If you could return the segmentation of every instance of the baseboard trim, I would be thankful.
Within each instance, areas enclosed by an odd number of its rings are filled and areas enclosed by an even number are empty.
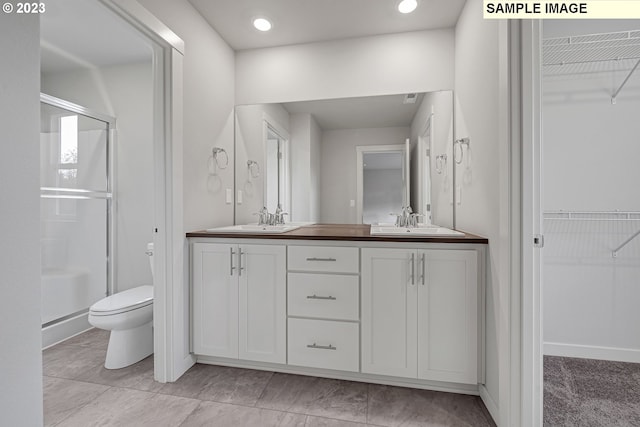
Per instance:
[[[479,395],[485,406],[496,424],[499,425],[498,421],[499,417],[499,411],[498,406],[495,402],[485,386],[483,385],[479,385]]]
[[[247,361],[207,356],[196,356],[198,363],[263,370],[285,373],[353,381],[422,389],[470,395],[479,395],[477,385],[452,383],[385,376],[380,375],[366,374],[355,372],[339,371],[324,369],[260,362]]]
[[[543,350],[544,355],[555,356],[581,358],[616,361],[635,363],[640,363],[640,350],[632,349],[580,345],[559,343],[548,343],[544,343]]]
[[[54,324],[42,328],[42,348],[45,349],[57,344],[92,328],[88,321],[88,312],[85,312],[76,316]]]

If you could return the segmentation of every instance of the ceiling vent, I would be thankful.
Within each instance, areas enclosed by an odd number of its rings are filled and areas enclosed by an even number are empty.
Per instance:
[[[403,104],[415,104],[418,96],[418,94],[416,93],[405,94],[403,101]]]

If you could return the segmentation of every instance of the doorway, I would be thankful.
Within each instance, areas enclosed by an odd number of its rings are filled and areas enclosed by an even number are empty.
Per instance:
[[[79,0],[54,6],[62,9],[69,7],[74,10],[62,10],[58,13],[49,13],[41,17],[41,35],[46,41],[46,34],[61,28],[55,18],[62,16],[67,18],[82,14],[79,18],[71,21],[87,26],[90,17],[114,23],[114,31],[100,31],[98,24],[89,31],[81,32],[82,37],[72,37],[76,42],[69,44],[49,42],[42,51],[44,56],[56,53],[63,61],[51,61],[54,67],[68,62],[84,65],[88,80],[77,79],[70,87],[82,92],[85,83],[97,83],[97,95],[94,101],[109,104],[107,85],[100,78],[102,70],[99,63],[93,62],[107,58],[106,51],[96,48],[94,35],[103,42],[122,42],[122,34],[135,34],[152,51],[153,65],[145,77],[152,87],[153,98],[149,111],[152,123],[151,138],[154,154],[146,156],[152,167],[152,184],[146,190],[152,198],[151,207],[153,219],[148,230],[154,243],[154,354],[155,380],[162,382],[175,380],[194,363],[186,344],[180,339],[188,328],[184,317],[188,304],[188,295],[184,279],[184,242],[182,212],[182,55],[184,42],[145,9],[135,2],[121,2],[113,0],[98,0],[90,1]],[[143,247],[141,254],[147,271],[148,266]],[[100,108],[101,111],[110,112],[110,108]],[[106,39],[102,36],[108,33],[112,36]],[[86,57],[78,48],[85,49]],[[69,39],[66,35],[58,40]],[[119,50],[110,49],[111,54]]]
[[[637,20],[556,21],[523,27],[523,56],[530,64],[523,63],[524,150],[523,155],[523,265],[524,361],[524,390],[532,390],[533,416],[539,416],[543,425],[606,424],[613,419],[626,424],[636,416],[638,410],[628,399],[636,385],[628,383],[640,367],[637,306],[640,296],[636,290],[640,275],[640,199],[631,195],[637,179],[637,120],[631,118],[640,109],[640,80],[635,72],[640,62],[640,37]],[[530,231],[542,251],[532,250],[527,236]],[[522,397],[526,415],[529,404],[526,395]]]
[[[404,207],[409,205],[409,174],[408,143],[406,145],[356,146],[357,171],[356,169],[357,179],[356,185],[357,189],[357,224],[386,224],[395,222],[395,215],[399,215]]]

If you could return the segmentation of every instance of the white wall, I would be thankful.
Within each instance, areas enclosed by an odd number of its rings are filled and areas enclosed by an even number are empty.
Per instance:
[[[43,424],[42,399],[42,371],[40,305],[40,256],[39,233],[40,211],[39,184],[39,20],[37,15],[20,15],[1,13],[0,18],[0,51],[9,59],[0,69],[0,116],[3,153],[0,157],[0,196],[2,200],[0,204],[0,270],[2,274],[0,281],[0,334],[2,341],[0,352],[0,424],[10,426],[38,426]]]
[[[220,181],[211,177],[209,165],[212,147],[217,146],[225,149],[229,155],[229,164],[233,165],[234,52],[193,7],[187,0],[138,0],[141,4],[165,24],[185,42],[184,69],[184,151],[183,155],[184,169],[184,222],[185,232],[218,226],[233,224],[233,204],[225,204],[225,190],[233,187],[233,170],[231,166],[219,173]]]
[[[319,176],[321,131],[313,116],[307,113],[298,113],[290,116],[291,130],[291,140],[292,212],[291,221],[306,221],[317,222],[319,217],[320,180]]]
[[[640,240],[634,240],[622,250],[616,259],[612,258],[611,251],[640,229],[640,214],[636,220],[607,219],[571,221],[545,218],[545,231],[543,313],[544,354],[640,362],[640,340],[635,325],[640,324],[640,316],[635,303],[640,300]],[[615,106],[611,104],[610,97],[628,74],[626,70],[619,73],[608,72],[545,78],[543,82],[543,172],[544,181],[543,202],[545,211],[640,211],[637,184],[640,180],[640,170],[637,161],[640,157],[638,112],[640,108],[640,79],[636,73],[618,95]],[[560,35],[581,35],[640,28],[639,22],[611,21],[585,21],[566,26],[551,22],[544,26],[544,38]]]
[[[148,259],[145,253],[147,243],[153,241],[154,214],[153,209],[153,93],[152,64],[145,62],[89,70],[85,69],[41,75],[42,92],[76,103],[99,113],[116,117],[114,217],[117,235],[114,249],[115,275],[114,285],[117,292],[152,282]]]
[[[390,127],[385,128],[348,129],[342,130],[325,130],[322,137],[320,166],[321,174],[321,193],[320,206],[321,210],[320,219],[321,223],[357,223],[357,214],[355,205],[351,208],[350,200],[357,200],[356,167],[356,147],[367,145],[385,145],[402,144],[410,135],[410,127]]]
[[[496,420],[500,411],[499,425],[514,425],[507,419],[510,396],[508,390],[510,372],[501,370],[509,366],[510,350],[507,331],[511,321],[508,316],[510,278],[508,274],[509,250],[503,239],[508,236],[508,223],[505,219],[504,210],[508,205],[508,186],[501,185],[510,181],[508,166],[508,144],[501,138],[501,134],[500,97],[507,82],[500,70],[500,26],[505,23],[482,19],[482,2],[467,1],[456,27],[455,40],[455,138],[469,137],[471,142],[472,160],[470,165],[471,179],[457,183],[462,189],[460,203],[456,205],[456,228],[489,238],[486,302],[486,392],[482,397]],[[457,176],[461,176],[463,165],[457,165]]]
[[[236,104],[250,104],[379,95],[402,93],[423,92],[453,88],[454,33],[452,29],[444,29],[396,34],[260,49],[239,51],[236,55]]]

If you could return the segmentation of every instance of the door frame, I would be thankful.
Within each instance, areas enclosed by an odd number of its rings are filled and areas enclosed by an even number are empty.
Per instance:
[[[407,145],[403,144],[397,144],[393,145],[380,145],[356,146],[356,224],[363,224],[363,208],[364,186],[364,181],[363,172],[364,162],[363,158],[365,153],[376,152],[394,152],[401,151],[405,156],[405,165],[404,163],[405,172],[404,176],[406,188],[405,189],[405,200],[409,200],[409,184],[410,180]]]
[[[520,215],[514,215],[514,220],[520,218],[520,245],[515,247],[521,250],[520,270],[518,277],[521,282],[521,365],[520,369],[521,381],[521,426],[526,427],[542,426],[543,404],[542,299],[542,270],[541,266],[542,252],[542,242],[538,245],[534,245],[534,239],[543,234],[542,207],[543,182],[542,175],[542,80],[541,76],[542,58],[542,20],[521,20],[512,23],[518,44],[515,52],[520,55],[513,55],[519,66],[519,81],[511,82],[520,89],[513,100],[520,108],[520,116],[511,123],[519,122],[512,136],[521,138],[520,154],[512,158],[512,165],[518,163],[521,194],[519,199],[520,205]]]
[[[153,114],[154,154],[154,320],[154,378],[160,382],[171,382],[180,377],[195,361],[183,339],[190,327],[184,320],[189,301],[187,281],[185,277],[186,253],[186,238],[184,233],[183,210],[183,69],[184,42],[175,33],[135,0],[98,0],[153,43],[154,96]]]

